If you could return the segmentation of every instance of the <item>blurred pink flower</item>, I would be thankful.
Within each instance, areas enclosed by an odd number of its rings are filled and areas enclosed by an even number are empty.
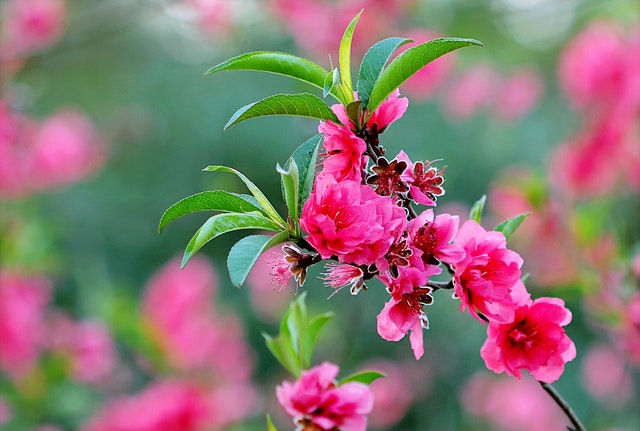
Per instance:
[[[111,400],[82,427],[82,431],[197,431],[210,429],[215,418],[215,407],[204,390],[193,384],[177,381],[159,381],[152,384],[137,394]]]
[[[636,292],[632,297],[627,300],[624,307],[624,311],[622,323],[622,327],[621,340],[624,348],[629,357],[636,365],[640,365],[640,293]]]
[[[465,119],[471,117],[479,110],[492,104],[494,95],[499,81],[498,74],[491,65],[477,65],[465,71],[463,75],[453,79],[448,89],[444,94],[444,113],[454,119]]]
[[[411,386],[411,378],[407,374],[407,367],[385,359],[374,359],[364,364],[362,369],[382,372],[385,376],[373,382],[370,387],[375,403],[375,407],[369,415],[369,423],[371,427],[378,428],[390,428],[399,422],[405,415],[409,409],[414,398],[413,388]]]
[[[579,109],[596,109],[613,104],[638,108],[640,101],[640,61],[639,56],[629,54],[637,51],[640,46],[640,39],[636,33],[630,37],[625,36],[622,28],[612,22],[593,22],[565,47],[561,55],[558,73],[561,86],[572,104]]]
[[[8,58],[28,54],[33,51],[49,47],[59,39],[64,30],[66,14],[66,2],[62,0],[8,0],[2,7],[0,11],[3,24],[0,36],[0,63]]]
[[[598,345],[586,352],[583,358],[582,365],[582,381],[589,394],[600,401],[610,406],[620,406],[631,399],[632,391],[632,385],[630,373],[625,367],[624,357],[618,352],[610,346],[604,345]]]
[[[509,121],[515,120],[524,116],[532,110],[541,98],[543,90],[543,84],[539,75],[535,70],[523,68],[512,72],[501,80],[497,90],[493,104],[495,114],[499,119]]]
[[[497,373],[505,372],[510,375],[521,379],[521,369],[527,369],[535,379],[549,383],[558,379],[563,373],[565,363],[574,359],[576,355],[575,345],[569,338],[562,327],[567,325],[571,320],[572,314],[564,305],[564,301],[557,298],[539,298],[532,302],[519,305],[516,309],[513,321],[509,323],[502,323],[490,322],[487,331],[487,339],[481,349],[481,356],[489,369]]]
[[[32,154],[30,160],[30,180],[33,187],[37,189],[45,189],[77,181],[92,174],[101,167],[104,162],[106,149],[102,140],[87,117],[78,111],[64,110],[53,115],[40,125],[33,138]]]
[[[491,424],[491,429],[498,431],[545,431],[566,429],[567,421],[562,412],[554,402],[535,380],[525,377],[520,381],[509,378],[478,373],[473,376],[462,388],[460,396],[462,405],[470,414]]]
[[[528,294],[520,280],[520,268],[523,262],[522,258],[515,252],[506,247],[506,239],[501,232],[492,231],[488,232],[473,220],[467,220],[459,230],[453,244],[465,250],[465,257],[454,264],[454,292],[461,302],[461,311],[468,309],[471,315],[478,320],[484,322],[477,313],[481,313],[491,321],[507,322],[512,321],[517,305],[529,299]]]
[[[8,404],[7,403],[1,395],[0,398],[0,425],[3,425],[7,423],[11,418],[11,411]]]
[[[34,124],[24,116],[12,111],[8,101],[0,99],[0,195],[5,198],[17,198],[29,192],[29,177],[28,166],[30,155],[28,143],[34,128]]]
[[[199,26],[202,32],[210,36],[217,37],[224,36],[231,32],[235,24],[234,21],[233,8],[234,0],[184,0],[186,4],[190,6],[198,15]]]
[[[416,73],[408,80],[401,85],[404,92],[416,100],[426,100],[433,96],[445,80],[452,70],[455,63],[455,54],[449,54],[438,58]],[[404,37],[412,39],[415,42],[402,46],[397,52],[402,52],[411,47],[444,36],[436,31],[427,29],[417,28],[408,30],[404,33]]]
[[[327,431],[339,429],[341,431],[365,431],[367,420],[366,415],[371,412],[373,405],[373,397],[370,389],[367,385],[357,382],[351,382],[338,386],[336,380],[339,370],[338,366],[331,363],[325,362],[302,373],[299,379],[293,383],[285,381],[275,389],[278,401],[293,418],[298,429],[316,429]]]
[[[308,234],[306,239],[324,259],[337,255],[339,261],[344,263],[371,264],[386,254],[390,246],[404,229],[405,219],[404,210],[394,204],[391,198],[377,195],[369,186],[363,186],[353,181],[336,182],[332,175],[321,175],[316,180],[313,191],[304,206],[300,220],[302,230]]]
[[[50,284],[44,277],[26,276],[0,269],[0,347],[0,368],[10,377],[15,380],[19,380],[32,370],[38,360],[43,347],[46,331],[45,313],[50,297]]]
[[[98,384],[105,383],[116,365],[116,355],[114,343],[108,330],[103,323],[96,321],[74,321],[66,315],[59,313],[49,320],[49,332],[48,337],[50,345],[48,347],[68,358],[72,376],[80,382],[90,384]]]
[[[195,256],[184,269],[180,271],[180,260],[176,258],[170,261],[153,276],[146,287],[142,301],[142,314],[172,368],[182,372],[203,371],[214,381],[220,384],[234,384],[248,382],[253,368],[249,350],[240,321],[230,316],[222,315],[214,309],[212,299],[217,282],[215,272],[209,263],[203,258]]]

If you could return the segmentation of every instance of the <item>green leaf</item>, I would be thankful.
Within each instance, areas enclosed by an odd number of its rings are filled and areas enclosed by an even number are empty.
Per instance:
[[[521,224],[531,213],[527,212],[510,218],[502,222],[495,227],[494,231],[502,232],[507,240],[508,241],[513,234],[518,228]]]
[[[287,224],[277,212],[273,206],[266,197],[255,184],[248,179],[245,175],[235,169],[224,166],[211,165],[202,170],[209,172],[214,172],[219,171],[232,173],[239,177],[245,184],[255,198],[266,215],[272,220],[280,225],[283,229],[287,229]]]
[[[323,134],[316,134],[298,147],[289,159],[295,161],[298,167],[299,173],[299,181],[298,214],[301,214],[303,206],[310,194],[312,190],[315,177],[318,151],[323,138]],[[287,167],[290,161],[284,166]]]
[[[278,94],[247,105],[237,110],[232,116],[224,127],[225,130],[234,125],[245,120],[265,116],[273,116],[277,115],[296,116],[306,117],[321,120],[330,120],[337,123],[340,123],[339,119],[329,106],[316,96],[308,93],[302,93],[298,94]]]
[[[483,195],[482,197],[475,202],[470,211],[469,218],[471,220],[473,220],[480,224],[486,201],[486,195]]]
[[[325,324],[335,316],[332,312],[329,312],[313,317],[306,325],[300,337],[300,346],[299,355],[302,368],[307,369],[310,367],[312,355],[320,333]]]
[[[294,159],[290,159],[286,166],[286,169],[277,164],[276,170],[281,176],[282,187],[285,201],[291,217],[294,222],[297,222],[299,216],[298,209],[299,187],[300,183],[299,178],[299,173],[297,165]]]
[[[334,70],[328,73],[325,79],[323,89],[323,97],[326,98],[331,92],[340,82],[340,76],[339,69],[335,68]]]
[[[261,229],[279,232],[283,227],[272,220],[256,212],[257,213],[224,213],[215,215],[207,220],[194,235],[188,245],[185,251],[182,262],[182,267],[184,267],[194,254],[209,241],[225,233],[232,231],[246,229]]]
[[[368,385],[374,381],[380,378],[385,377],[385,374],[375,371],[364,371],[366,372],[357,373],[344,378],[339,381],[337,385],[342,385],[349,382],[359,382]]]
[[[237,242],[231,249],[227,259],[227,266],[232,284],[237,287],[241,287],[259,257],[263,252],[276,245],[285,242],[289,239],[289,231],[279,233],[274,236],[262,235],[251,235],[244,238]]]
[[[358,77],[357,88],[359,98],[362,102],[362,108],[366,110],[371,92],[391,55],[401,46],[412,41],[412,39],[393,37],[381,41],[372,46],[367,52],[363,58],[360,68]]]
[[[287,370],[296,377],[300,376],[301,372],[296,355],[292,347],[290,338],[284,337],[281,335],[277,337],[273,337],[263,332],[263,337],[265,338],[265,342],[268,348],[273,355],[281,364]]]
[[[346,29],[341,40],[339,50],[339,69],[342,82],[341,85],[342,93],[344,98],[343,103],[347,104],[354,101],[350,62],[351,58],[351,49],[353,34],[358,21],[364,10],[361,10],[352,20]]]
[[[268,431],[277,431],[277,430],[269,414],[267,414],[266,417]]]
[[[213,211],[236,212],[240,213],[247,212],[261,211],[260,207],[252,196],[237,194],[224,191],[205,191],[185,198],[174,204],[165,211],[161,218],[158,229],[159,234],[168,223],[184,215],[200,211]]]
[[[410,48],[399,55],[383,70],[373,88],[370,95],[368,106],[369,111],[372,112],[397,88],[405,81],[422,68],[432,61],[441,56],[456,49],[472,45],[483,46],[479,41],[471,39],[449,38],[439,38]]]
[[[328,71],[310,60],[292,55],[287,53],[264,51],[257,51],[240,55],[225,61],[209,69],[204,75],[212,74],[218,72],[232,70],[251,70],[279,74],[297,79],[322,89],[324,88],[324,82],[327,75]],[[330,93],[339,100],[334,92]]]
[[[361,108],[362,102],[358,100],[348,104],[345,109],[348,117],[358,130],[361,130],[362,126],[362,116],[361,114],[362,112]]]

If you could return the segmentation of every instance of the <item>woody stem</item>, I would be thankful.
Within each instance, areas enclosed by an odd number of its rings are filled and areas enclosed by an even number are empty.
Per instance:
[[[586,431],[586,429],[576,414],[566,400],[564,400],[552,385],[548,383],[543,382],[539,382],[542,387],[551,397],[556,403],[563,411],[573,425],[573,427],[568,426],[567,428],[571,431]]]

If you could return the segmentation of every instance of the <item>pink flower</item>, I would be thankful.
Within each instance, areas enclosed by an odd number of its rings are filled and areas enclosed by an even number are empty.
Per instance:
[[[497,117],[502,120],[511,121],[522,117],[531,111],[539,101],[543,90],[542,80],[536,71],[529,69],[520,69],[503,78],[499,87],[494,104],[494,110]]]
[[[465,257],[465,252],[459,245],[451,244],[458,230],[459,217],[448,214],[441,214],[435,217],[432,209],[428,209],[408,223],[407,231],[411,245],[416,248],[422,251],[422,259],[425,264],[437,265],[441,262],[452,264],[460,261]]]
[[[561,411],[555,403],[533,378],[526,376],[520,381],[502,376],[492,376],[485,373],[477,373],[463,386],[460,396],[462,406],[472,415],[487,422],[488,428],[484,427],[480,424],[476,424],[478,429],[491,429],[497,431],[545,431],[566,429],[566,419]]]
[[[275,322],[279,321],[286,309],[291,296],[285,289],[293,284],[290,277],[284,289],[279,289],[278,283],[274,284],[272,260],[277,256],[282,256],[280,247],[274,247],[261,255],[252,269],[247,278],[247,284],[249,288],[250,299],[251,305],[257,314],[264,319]],[[286,267],[288,272],[289,266]]]
[[[303,208],[300,220],[302,230],[308,234],[306,239],[324,259],[336,255],[341,263],[371,264],[386,254],[390,246],[404,229],[405,213],[403,209],[395,205],[391,198],[377,195],[371,188],[352,181],[336,182],[332,175],[321,175],[316,180],[313,191]]]
[[[582,381],[589,394],[593,397],[612,407],[618,407],[626,402],[630,400],[633,392],[630,371],[627,367],[623,356],[615,349],[609,346],[603,344],[592,348],[585,354],[582,363]]]
[[[0,50],[3,54],[0,60],[5,60],[4,56],[11,57],[25,54],[38,49],[46,48],[56,42],[63,33],[66,14],[66,4],[64,0],[10,0],[2,5],[1,13],[5,27],[0,40]]]
[[[49,347],[68,358],[71,374],[78,381],[89,384],[104,384],[116,366],[116,359],[115,346],[108,330],[100,321],[83,321],[77,322],[64,315],[60,314],[49,322],[51,330],[49,338],[53,344]]]
[[[633,363],[640,365],[640,293],[636,293],[626,301],[622,322],[622,328],[621,339],[625,351]]]
[[[472,220],[467,220],[460,229],[453,243],[465,250],[466,256],[454,265],[455,293],[461,301],[461,311],[468,309],[473,317],[482,322],[478,313],[482,313],[487,319],[502,322],[508,322],[513,320],[515,308],[519,303],[528,300],[528,294],[520,280],[520,268],[523,262],[522,258],[515,252],[506,248],[506,239],[502,233],[493,231],[487,232],[479,224]]]
[[[328,271],[324,276],[325,284],[333,288],[337,292],[346,286],[350,286],[350,291],[352,295],[357,294],[364,285],[364,273],[360,267],[352,265],[328,264],[327,267]]]
[[[384,339],[388,341],[398,341],[411,331],[410,338],[410,344],[416,359],[420,359],[424,353],[422,328],[428,329],[428,320],[426,314],[423,309],[424,305],[430,303],[432,300],[429,294],[432,289],[426,288],[411,293],[402,295],[401,299],[397,300],[393,298],[385,304],[384,309],[377,315],[377,330],[379,335]]]
[[[77,181],[92,174],[101,167],[105,159],[105,148],[102,140],[87,117],[78,112],[68,110],[57,113],[45,121],[38,129],[34,137],[32,153],[30,160],[30,180],[33,187],[37,189],[45,189]]]
[[[474,115],[478,110],[487,106],[491,103],[499,79],[496,72],[492,66],[486,65],[478,65],[466,71],[462,76],[455,79],[451,86],[444,94],[445,98],[444,103],[444,110],[446,114],[455,119],[465,119]]]
[[[405,415],[409,409],[414,398],[413,388],[411,387],[412,377],[408,375],[406,364],[398,364],[389,360],[380,359],[369,362],[362,369],[381,371],[386,377],[375,380],[370,386],[371,391],[375,400],[375,409],[372,410],[369,416],[369,423],[373,428],[382,429],[390,428],[398,423]],[[424,384],[424,381],[420,380],[420,384]]]
[[[21,196],[29,192],[29,179],[28,166],[30,155],[28,144],[34,127],[31,121],[24,116],[12,110],[8,101],[0,99],[0,194],[4,198],[13,198]]]
[[[349,382],[337,387],[336,379],[339,369],[337,365],[325,362],[319,365],[303,372],[298,380],[293,383],[286,381],[276,388],[276,395],[279,402],[293,418],[299,429],[303,429],[307,425],[314,426],[321,430],[328,431],[338,429],[342,431],[365,431],[367,419],[365,415],[371,412],[373,405],[373,397],[368,386],[358,382]]]
[[[0,369],[13,379],[18,380],[26,376],[36,364],[44,345],[46,330],[45,314],[50,297],[50,284],[44,277],[28,277],[0,269]]]
[[[481,356],[489,369],[497,373],[505,372],[510,375],[521,379],[521,369],[527,369],[533,377],[540,381],[550,383],[558,379],[564,371],[564,364],[574,359],[576,355],[575,345],[569,338],[562,327],[568,324],[571,320],[572,314],[564,305],[564,301],[557,298],[539,298],[529,304],[525,303],[520,305],[516,309],[513,321],[508,323],[490,322],[487,331],[487,339],[481,349]]]
[[[362,171],[366,165],[366,156],[363,156],[366,150],[366,144],[363,139],[358,137],[346,126],[334,123],[329,121],[319,123],[318,131],[324,134],[323,143],[326,153],[323,163],[323,173],[332,175],[337,181],[350,180],[358,182],[362,182]],[[335,105],[332,109],[339,112],[341,105]]]
[[[403,116],[408,107],[408,99],[405,97],[400,97],[399,89],[396,89],[389,95],[371,115],[366,124],[368,128],[373,129],[374,125],[378,133],[384,132],[388,126]]]
[[[215,416],[215,407],[208,398],[207,393],[195,385],[186,382],[176,381],[160,381],[153,384],[137,394],[112,400],[101,410],[94,415],[82,429],[84,431],[196,431],[208,429]]]

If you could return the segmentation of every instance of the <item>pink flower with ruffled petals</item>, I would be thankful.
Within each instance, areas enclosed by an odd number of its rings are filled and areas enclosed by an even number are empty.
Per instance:
[[[306,238],[324,260],[336,255],[340,262],[369,265],[386,254],[390,246],[403,231],[406,219],[405,211],[393,203],[391,198],[377,195],[373,189],[353,181],[336,182],[332,175],[321,175],[316,178],[313,191],[303,208],[300,220],[302,230],[308,234]]]
[[[539,298],[532,302],[520,304],[516,309],[513,321],[508,323],[491,322],[487,329],[487,339],[481,349],[481,356],[489,369],[497,373],[505,372],[510,375],[520,379],[522,369],[528,370],[533,377],[540,381],[550,383],[558,379],[563,372],[565,363],[574,359],[576,355],[575,345],[565,333],[563,327],[569,323],[572,317],[571,313],[564,305],[564,301],[557,298]]]
[[[435,217],[432,209],[428,209],[408,223],[407,230],[410,242],[412,246],[422,251],[422,259],[425,264],[437,265],[441,262],[452,264],[458,262],[464,258],[465,252],[460,246],[452,242],[458,230],[459,217],[448,214],[441,214]]]
[[[399,89],[396,89],[381,103],[379,107],[375,109],[368,120],[366,125],[371,129],[375,126],[378,133],[382,133],[391,124],[403,116],[407,109],[409,102],[406,97],[400,97]]]
[[[0,270],[0,369],[13,379],[18,380],[24,377],[36,365],[43,348],[46,335],[46,325],[45,316],[50,297],[50,286],[47,279],[40,277],[29,277],[18,274]]]
[[[461,301],[461,311],[468,309],[471,315],[478,320],[485,323],[478,313],[483,314],[486,318],[500,322],[508,322],[513,320],[516,306],[520,303],[529,299],[526,289],[520,280],[522,259],[517,253],[506,248],[506,239],[501,232],[492,231],[488,232],[473,220],[467,220],[460,229],[454,241],[454,245],[461,247],[466,253],[465,257],[454,265],[455,272],[454,277],[455,282],[454,287],[455,293]]]
[[[336,380],[339,369],[335,364],[325,362],[304,372],[296,382],[285,381],[275,389],[278,401],[293,418],[295,423],[301,429],[308,425],[312,429],[327,431],[339,429],[341,431],[365,431],[367,420],[366,415],[371,412],[373,405],[373,396],[368,386],[358,382],[351,382],[338,386]]]
[[[318,132],[324,133],[323,144],[326,154],[323,160],[323,173],[332,175],[337,181],[350,180],[358,182],[362,182],[362,171],[366,165],[366,156],[363,156],[366,150],[366,144],[363,139],[358,137],[346,126],[334,123],[329,121],[319,123]],[[337,105],[333,107],[334,111],[339,112],[339,108],[335,107],[343,105]]]
[[[386,302],[384,307],[377,317],[377,330],[379,335],[384,339],[388,341],[400,341],[410,330],[410,344],[416,359],[420,359],[424,352],[423,341],[423,328],[428,329],[428,320],[426,314],[423,309],[424,304],[422,298],[428,296],[431,290],[427,288],[421,291],[417,290],[413,293],[402,295],[402,299],[398,300],[393,298],[388,302]]]

